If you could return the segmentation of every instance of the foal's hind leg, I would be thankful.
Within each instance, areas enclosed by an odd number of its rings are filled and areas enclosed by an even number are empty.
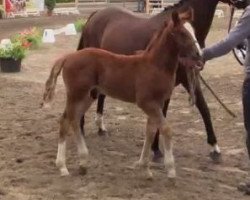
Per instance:
[[[79,159],[79,167],[80,165],[79,171],[80,169],[79,173],[82,175],[86,174],[87,168],[86,169],[88,153],[88,149],[86,145],[84,137],[82,133],[83,131],[84,133],[84,127],[80,128],[79,123],[79,122],[81,115],[86,113],[86,112],[89,108],[94,100],[93,98],[89,97],[89,95],[86,95],[83,99],[83,100],[78,103],[75,108],[76,112],[75,113],[74,118],[72,122],[73,131],[75,132],[76,136],[77,147],[78,151]]]
[[[70,122],[69,124],[69,119],[66,111],[65,111],[61,118],[60,123],[59,139],[58,144],[58,149],[56,161],[56,165],[59,169],[62,177],[63,176],[69,175],[68,168],[67,170],[66,163],[66,136],[69,130]]]
[[[98,133],[101,137],[101,135],[105,135],[107,131],[107,129],[105,127],[103,120],[103,113],[105,98],[106,96],[102,94],[99,94],[98,98],[97,109],[96,124],[98,128]]]
[[[207,142],[212,146],[212,150],[210,154],[210,156],[215,163],[216,161],[216,163],[221,161],[221,154],[219,146],[218,146],[216,137],[214,131],[213,127],[209,110],[203,95],[201,90],[199,81],[198,80],[195,90],[195,94],[196,100],[195,104],[199,111],[202,116],[205,125],[207,136]],[[189,92],[189,88],[188,84],[187,79],[182,79],[182,84],[187,91]]]

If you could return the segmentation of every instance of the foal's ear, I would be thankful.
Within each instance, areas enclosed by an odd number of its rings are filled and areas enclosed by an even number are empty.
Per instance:
[[[179,13],[179,17],[183,24],[184,23],[188,21],[189,22],[193,21],[194,17],[193,10],[193,8],[189,7],[184,11]]]
[[[172,14],[172,19],[174,26],[178,26],[180,24],[180,20],[179,15],[177,11],[173,11]]]

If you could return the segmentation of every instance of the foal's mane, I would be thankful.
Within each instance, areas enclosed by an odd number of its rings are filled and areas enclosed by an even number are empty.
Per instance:
[[[154,33],[145,50],[145,52],[149,52],[155,45],[159,43],[158,39],[159,41],[160,37],[161,39],[164,32],[165,29],[171,29],[172,25],[171,26],[168,22],[167,24],[165,23],[158,31]],[[170,30],[167,31],[170,32]],[[169,22],[172,23],[174,22]]]

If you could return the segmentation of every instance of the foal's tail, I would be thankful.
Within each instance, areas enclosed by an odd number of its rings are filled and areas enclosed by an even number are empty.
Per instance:
[[[93,15],[98,11],[95,11],[92,13],[91,14],[87,20],[87,22],[86,22],[81,34],[81,35],[78,45],[77,50],[80,50],[86,47],[88,47],[88,37],[87,32],[88,24]]]
[[[41,107],[50,107],[50,103],[53,99],[55,93],[55,89],[58,75],[59,75],[63,67],[66,60],[66,59],[67,58],[63,57],[59,59],[55,62],[55,63],[51,70],[50,75],[45,84],[45,90],[43,96],[43,102],[41,103]]]

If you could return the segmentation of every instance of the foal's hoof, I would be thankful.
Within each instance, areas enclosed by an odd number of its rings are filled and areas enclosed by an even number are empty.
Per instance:
[[[140,169],[147,168],[148,167],[148,163],[147,162],[137,161],[135,162],[134,163],[132,166],[133,169]]]
[[[163,155],[160,150],[156,151],[155,150],[152,160],[152,162],[158,163],[162,163],[163,161]]]
[[[60,175],[63,176],[69,176],[69,172],[68,172],[67,168],[64,168],[60,169]]]
[[[83,176],[87,174],[87,168],[83,166],[80,166],[79,169],[79,174]]]
[[[217,151],[211,151],[213,152],[209,152],[211,153],[209,154],[211,159],[212,159],[215,164],[219,164],[222,163],[222,157],[221,153],[215,152]]]
[[[175,187],[177,185],[176,182],[176,178],[172,178],[168,177],[168,185],[172,187]]]
[[[175,169],[170,169],[168,172],[168,178],[171,180],[175,180],[176,176],[176,172]]]
[[[106,136],[107,134],[107,130],[106,130],[99,128],[98,133],[99,136]]]

